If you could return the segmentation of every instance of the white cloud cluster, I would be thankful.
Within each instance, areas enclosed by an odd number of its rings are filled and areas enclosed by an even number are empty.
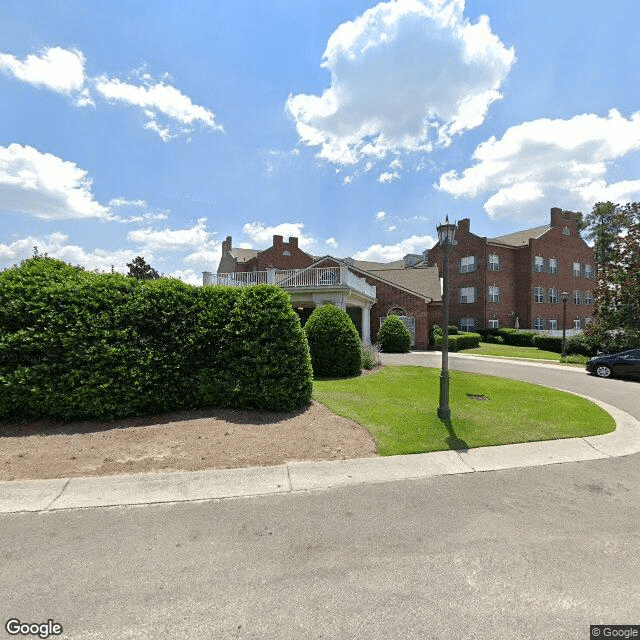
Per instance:
[[[135,200],[128,200],[122,197],[117,197],[110,200],[109,205],[111,207],[125,207],[146,208],[149,204],[144,200],[139,199]]]
[[[391,2],[381,2],[351,22],[342,23],[329,38],[321,66],[331,71],[331,85],[320,96],[301,94],[288,96],[287,108],[294,120],[300,140],[307,145],[320,146],[319,157],[338,164],[354,164],[363,159],[381,159],[388,153],[431,149],[434,143],[446,145],[454,135],[479,126],[484,120],[490,104],[502,97],[499,90],[515,59],[513,48],[508,50],[491,30],[487,16],[483,16],[473,25],[463,16],[464,0],[398,0]]]
[[[69,243],[69,235],[59,232],[55,232],[42,237],[30,236],[15,241],[9,244],[0,244],[0,254],[3,262],[2,266],[8,266],[31,256],[33,247],[37,246],[40,253],[47,253],[56,258],[74,265],[78,264],[89,270],[97,269],[103,271],[110,271],[113,264],[115,271],[127,273],[126,263],[131,261],[134,256],[130,250],[106,250],[97,248],[89,252],[81,246]],[[147,255],[147,259],[152,259],[153,255]]]
[[[92,183],[86,171],[75,164],[48,153],[42,153],[32,147],[12,143],[7,147],[0,146],[0,210],[28,214],[42,219],[55,220],[77,218],[109,218],[110,214],[109,209],[95,200],[91,188]]]
[[[396,171],[391,172],[384,172],[379,176],[378,181],[383,184],[389,183],[394,181],[400,179],[400,174]]]
[[[385,219],[387,214],[385,213],[387,212],[380,210],[382,211],[377,212],[375,217],[377,221],[381,221]]]
[[[303,231],[304,227],[304,223],[283,223],[273,226],[266,226],[262,223],[258,222],[254,222],[243,225],[242,232],[251,239],[253,245],[260,247],[267,247],[272,245],[273,235],[282,235],[285,240],[289,237],[293,236],[298,238],[298,245],[301,249],[306,250],[310,249],[315,243],[315,239],[310,236],[306,236]]]
[[[330,248],[333,249],[337,248],[338,244],[337,240],[333,237],[330,237],[325,241],[325,245]]]
[[[138,83],[127,82],[103,75],[93,78],[85,74],[85,55],[80,50],[51,47],[42,50],[39,55],[29,54],[23,61],[8,53],[0,53],[0,70],[24,82],[60,93],[72,96],[77,106],[95,105],[91,89],[110,103],[120,103],[141,108],[146,118],[145,128],[156,133],[166,142],[176,137],[179,133],[189,134],[197,123],[214,131],[222,131],[223,127],[216,121],[213,112],[202,106],[193,103],[190,98],[164,80],[156,81],[147,72],[137,73]]]
[[[166,142],[175,136],[175,129],[168,126],[162,126],[158,121],[161,116],[180,123],[182,133],[189,133],[195,124],[199,123],[213,130],[222,131],[223,127],[215,121],[215,116],[211,111],[202,106],[193,104],[190,98],[174,87],[163,82],[156,82],[147,74],[143,74],[140,84],[133,84],[119,79],[102,76],[95,80],[95,88],[102,97],[112,103],[119,102],[141,108],[147,119],[146,128],[155,132]]]
[[[509,128],[500,140],[492,137],[476,147],[473,156],[476,163],[459,174],[453,170],[441,175],[438,188],[457,197],[475,197],[490,193],[484,204],[484,209],[493,219],[512,218],[543,220],[549,204],[580,210],[590,209],[596,201],[626,202],[640,197],[640,180],[627,180],[609,183],[606,177],[612,162],[640,149],[640,111],[625,119],[615,108],[605,118],[594,114],[582,114],[569,119],[540,119],[523,123]]]
[[[149,227],[130,231],[127,235],[127,240],[141,245],[144,251],[183,251],[192,249],[196,247],[205,247],[211,245],[211,234],[206,228],[207,218],[203,218],[197,219],[197,223],[192,227],[184,229],[172,229],[166,228],[162,230],[156,230]]]
[[[73,96],[77,106],[85,106],[94,104],[85,85],[85,58],[81,51],[74,49],[65,49],[58,47],[52,47],[42,51],[41,55],[29,54],[23,61],[10,54],[0,52],[0,70],[22,81],[39,87],[43,87],[56,92]]]
[[[411,237],[404,239],[393,245],[387,245],[375,244],[362,251],[357,252],[352,256],[357,260],[386,262],[398,260],[410,253],[421,253],[425,250],[430,248],[436,244],[436,240],[432,236],[426,235],[422,236],[412,235]]]

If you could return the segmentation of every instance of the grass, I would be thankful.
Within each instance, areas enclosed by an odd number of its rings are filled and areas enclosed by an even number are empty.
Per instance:
[[[560,362],[560,354],[553,352],[541,350],[534,347],[524,347],[482,342],[479,347],[462,350],[459,352],[474,355],[493,356],[511,358],[521,358],[543,360],[548,360]]]
[[[439,401],[439,369],[405,366],[388,366],[380,371],[355,378],[314,381],[314,398],[335,413],[353,420],[368,429],[376,441],[378,453],[384,456],[476,447],[604,434],[615,430],[615,422],[609,414],[591,402],[567,393],[528,383],[456,371],[450,371],[450,394],[451,420],[448,424],[437,418],[436,411]],[[486,400],[475,399],[469,396],[485,396]]]

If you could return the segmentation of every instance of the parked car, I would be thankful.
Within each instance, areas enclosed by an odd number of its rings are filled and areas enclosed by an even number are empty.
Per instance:
[[[640,378],[640,349],[636,349],[614,354],[604,354],[596,356],[588,360],[586,364],[586,370],[590,373],[602,378],[608,378],[614,376],[626,377],[627,376]]]

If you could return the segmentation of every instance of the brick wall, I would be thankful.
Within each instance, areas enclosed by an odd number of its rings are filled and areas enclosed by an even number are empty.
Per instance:
[[[255,266],[258,271],[264,271],[270,266],[283,270],[306,268],[313,263],[313,259],[298,247],[298,237],[290,237],[288,242],[284,242],[282,236],[273,235],[273,245],[258,254],[256,258],[256,262]]]

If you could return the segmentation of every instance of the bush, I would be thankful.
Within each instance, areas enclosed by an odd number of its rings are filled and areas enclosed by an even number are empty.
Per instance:
[[[409,351],[411,343],[411,335],[408,329],[402,320],[396,316],[390,314],[383,323],[378,333],[378,340],[382,352],[391,353],[405,353]]]
[[[375,345],[367,345],[361,344],[361,368],[369,370],[373,369],[380,365],[381,363],[379,356],[379,351]]]
[[[533,338],[538,334],[533,331],[522,331],[510,328],[499,329],[499,334],[504,340],[505,345],[532,347],[534,346]]]
[[[448,332],[450,336],[454,335],[458,335],[460,333],[458,329],[455,325],[448,325]]]
[[[104,420],[206,406],[250,407],[280,411],[293,410],[310,402],[312,389],[311,366],[306,338],[284,290],[268,285],[244,288],[222,287],[194,287],[173,279],[140,281],[117,274],[89,273],[51,258],[36,257],[0,274],[0,418],[41,418],[59,420],[99,419]]]
[[[503,337],[498,335],[487,334],[485,338],[481,339],[487,343],[504,344],[505,342]]]
[[[314,377],[342,377],[358,375],[360,371],[362,358],[359,334],[348,314],[334,305],[328,304],[315,309],[307,321],[304,328],[310,349],[313,372]]]
[[[566,354],[579,355],[591,357],[596,355],[598,350],[597,345],[592,341],[583,333],[567,338],[566,343]]]
[[[480,347],[479,346],[481,338],[480,334],[471,332],[462,332],[457,335],[449,336],[448,343],[448,347],[449,351],[456,352],[465,349]]]
[[[538,349],[558,353],[562,353],[562,338],[558,336],[554,336],[538,334],[533,338],[534,344]]]
[[[434,348],[440,348],[443,334],[442,328],[438,325],[434,324],[431,329],[429,337],[429,341],[430,345]]]
[[[482,329],[478,329],[475,331],[481,335],[481,341],[488,342],[496,342],[493,338],[498,337],[499,329],[491,328],[484,328]]]

